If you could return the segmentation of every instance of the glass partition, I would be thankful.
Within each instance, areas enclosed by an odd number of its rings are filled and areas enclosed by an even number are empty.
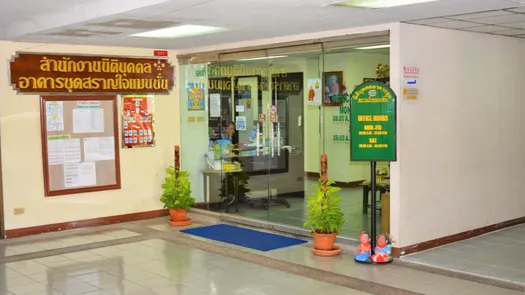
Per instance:
[[[370,199],[365,181],[370,180],[370,164],[351,162],[349,158],[349,102],[333,103],[332,96],[351,93],[354,87],[368,79],[377,79],[376,67],[389,64],[389,48],[366,50],[351,46],[329,50],[313,45],[306,51],[285,52],[274,49],[243,53],[219,55],[216,61],[180,65],[181,87],[181,160],[183,168],[191,173],[192,189],[200,207],[252,219],[266,220],[298,227],[302,226],[307,216],[306,202],[319,178],[321,154],[328,155],[328,176],[342,188],[342,206],[347,221],[344,227],[342,236],[356,237],[359,232],[368,228]],[[388,175],[388,163],[378,166]]]

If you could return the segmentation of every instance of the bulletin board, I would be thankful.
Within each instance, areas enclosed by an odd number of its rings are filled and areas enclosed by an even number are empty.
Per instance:
[[[45,195],[46,197],[71,194],[117,189],[121,189],[120,164],[118,142],[118,127],[117,96],[97,96],[41,96],[41,129],[43,168]]]

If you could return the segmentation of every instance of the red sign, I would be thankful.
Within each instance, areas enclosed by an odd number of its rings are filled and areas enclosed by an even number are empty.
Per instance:
[[[123,96],[123,144],[125,147],[144,146],[152,146],[154,143],[153,116],[153,96],[130,96]]]
[[[168,57],[168,51],[166,50],[154,50],[154,56],[157,57]]]

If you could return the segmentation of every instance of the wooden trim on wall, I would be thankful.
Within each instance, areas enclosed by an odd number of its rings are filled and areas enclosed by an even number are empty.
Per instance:
[[[52,232],[74,229],[88,227],[93,227],[118,223],[149,219],[161,217],[170,215],[167,209],[158,209],[158,210],[111,216],[75,221],[52,224],[31,227],[6,230],[5,237],[8,238],[13,238]]]
[[[336,181],[335,185],[339,187],[343,187],[347,188],[352,187],[357,187],[361,185],[365,180],[358,180],[360,181],[346,182],[342,182]],[[319,172],[305,172],[306,176],[308,177],[312,177],[319,178]]]
[[[399,258],[398,257],[422,251],[430,249],[452,243],[468,239],[488,233],[502,229],[525,223],[525,216],[523,217],[483,227],[455,234],[427,241],[412,245],[399,248],[394,246],[392,249],[392,256]]]

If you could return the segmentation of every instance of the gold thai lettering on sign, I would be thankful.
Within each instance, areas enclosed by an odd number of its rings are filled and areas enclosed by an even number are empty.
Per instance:
[[[17,92],[26,93],[53,93],[57,92],[80,93],[94,92],[129,93],[143,92],[154,93],[168,93],[174,85],[174,68],[166,59],[159,59],[119,58],[88,56],[73,56],[32,54],[19,53],[10,64],[11,83]]]
[[[249,67],[242,65],[225,66],[221,66],[210,65],[208,68],[208,76],[225,77],[231,77],[254,76],[259,76],[266,77],[270,75],[273,77],[280,77],[285,78],[287,75],[284,69],[280,68],[266,67]]]
[[[221,80],[213,79],[208,79],[208,89],[213,90],[218,90],[227,91],[232,90],[232,84],[235,91],[242,90],[243,85],[235,85],[230,81]],[[271,84],[271,90],[284,91],[301,91],[299,82],[275,82]],[[258,83],[258,90],[270,90],[265,87],[264,83],[260,82],[262,83]]]

